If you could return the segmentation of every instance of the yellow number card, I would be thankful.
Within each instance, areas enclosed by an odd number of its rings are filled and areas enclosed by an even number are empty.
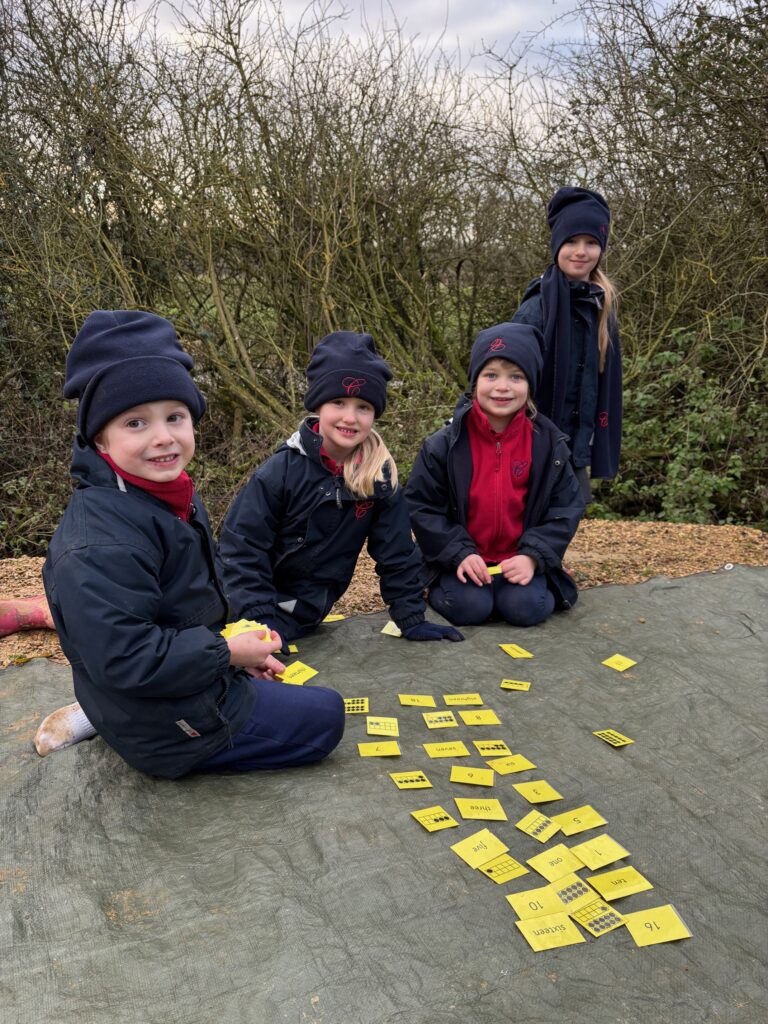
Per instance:
[[[390,773],[390,777],[396,785],[398,789],[415,789],[432,788],[432,785],[423,772],[419,771],[413,771],[411,772],[404,772]]]
[[[368,735],[387,735],[396,737],[399,736],[398,718],[390,717],[377,717],[369,716],[366,723]]]
[[[568,913],[572,913],[591,903],[598,898],[598,894],[583,880],[573,873],[561,878],[551,884],[553,890]]]
[[[502,572],[501,566],[497,564],[492,566],[487,566],[487,570],[489,575],[493,576],[494,575],[501,574]]]
[[[508,851],[508,847],[487,829],[482,830],[451,846],[452,850],[471,867],[475,869],[500,856]]]
[[[624,915],[624,922],[637,946],[643,946],[679,940],[692,937],[691,933],[673,905],[669,904],[654,908]]]
[[[301,661],[296,661],[287,667],[284,673],[275,676],[285,683],[296,685],[301,685],[319,673],[317,671]]]
[[[522,920],[540,917],[555,913],[562,913],[563,905],[551,885],[510,894],[505,897],[516,913],[518,918]]]
[[[452,711],[436,711],[434,712],[423,712],[423,717],[426,724],[429,729],[436,729],[452,727],[458,727],[458,723]]]
[[[344,698],[345,714],[367,714],[369,710],[369,697],[363,697],[361,698]]]
[[[623,672],[637,664],[637,662],[617,653],[603,661],[602,664],[619,672]]]
[[[508,820],[499,800],[490,798],[482,800],[463,798],[453,798],[458,810],[462,818],[467,819],[492,820]]]
[[[380,632],[385,635],[396,637],[401,637],[402,635],[401,631],[397,625],[394,622],[390,620],[385,625]]]
[[[520,658],[529,659],[534,657],[534,655],[518,645],[513,643],[497,645],[507,654],[513,658]]]
[[[488,761],[487,764],[497,773],[501,775],[516,773],[536,768],[536,765],[524,756],[520,754],[516,754]]]
[[[486,710],[479,710],[459,711],[460,716],[465,725],[470,726],[477,726],[500,725],[501,721],[493,710],[488,709]]]
[[[602,900],[597,900],[570,914],[574,920],[594,936],[598,937],[624,924],[624,918],[619,912],[610,907]]]
[[[434,759],[439,758],[461,757],[470,756],[470,752],[462,741],[455,741],[447,743],[427,743],[423,744],[424,749],[429,757]]]
[[[527,815],[515,824],[516,827],[541,843],[545,843],[556,834],[560,831],[561,827],[551,819],[537,811],[533,810]]]
[[[483,699],[479,693],[474,692],[472,693],[462,693],[448,694],[444,695],[444,701],[446,705],[451,706],[483,705]]]
[[[436,832],[447,828],[458,827],[459,824],[442,806],[436,805],[434,806],[411,812],[411,816],[429,832]]]
[[[436,703],[434,697],[430,695],[420,694],[398,694],[399,701],[402,706],[408,706],[427,707],[436,708]]]
[[[366,742],[358,743],[358,750],[361,757],[378,757],[399,756],[401,753],[398,742],[394,740],[376,743],[374,742]]]
[[[226,639],[235,637],[246,633],[255,631],[264,633],[266,637],[270,637],[270,631],[268,627],[261,623],[251,620],[241,619],[232,623],[227,623],[219,634]]]
[[[559,844],[546,851],[531,858],[527,859],[527,863],[539,874],[543,876],[548,882],[554,882],[566,875],[582,869],[585,865],[563,844]]]
[[[331,623],[344,620],[346,617],[342,614],[328,614],[322,621],[327,623]]]
[[[463,783],[482,786],[494,786],[494,772],[488,768],[476,768],[457,765],[451,767],[450,781],[456,783]]]
[[[512,752],[504,742],[499,740],[480,740],[472,742],[480,755],[484,757],[500,757],[503,755],[511,756]]]
[[[513,788],[530,803],[535,804],[562,799],[562,797],[549,783],[544,780],[538,780],[518,784],[514,784]]]
[[[571,847],[571,851],[592,871],[629,856],[629,852],[607,834],[604,834],[575,846]]]
[[[589,804],[578,808],[552,816],[552,820],[558,823],[566,836],[574,835],[593,828],[607,824],[606,820]]]
[[[604,900],[613,900],[652,889],[653,885],[638,871],[634,867],[626,866],[626,867],[588,877],[587,881],[600,893]]]
[[[519,920],[515,922],[524,937],[534,951],[542,951],[582,943],[586,941],[567,913],[558,913],[532,920]]]
[[[508,854],[507,852],[482,865],[477,869],[498,884],[502,884],[528,873],[528,869]]]
[[[635,743],[633,740],[612,729],[606,729],[593,732],[594,735],[610,745],[616,747],[620,747]]]
[[[290,654],[298,654],[299,649],[297,645],[293,644],[289,644],[288,646],[288,650]]]
[[[528,692],[531,687],[531,682],[511,679],[502,679],[500,686],[502,690]]]

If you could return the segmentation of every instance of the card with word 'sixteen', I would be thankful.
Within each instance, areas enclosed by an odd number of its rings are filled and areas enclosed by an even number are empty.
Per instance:
[[[515,921],[516,925],[532,949],[537,952],[582,943],[586,941],[567,913],[562,912],[533,919]]]
[[[445,694],[443,699],[447,706],[463,706],[482,705],[483,701],[482,696],[475,691],[470,693],[463,693]]]

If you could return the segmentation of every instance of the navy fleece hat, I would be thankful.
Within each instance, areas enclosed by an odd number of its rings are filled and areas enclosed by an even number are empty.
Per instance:
[[[606,248],[610,223],[610,211],[605,199],[598,193],[581,187],[566,187],[558,190],[550,200],[547,207],[547,217],[551,232],[551,240],[550,244],[553,261],[556,261],[559,250],[568,239],[577,235],[589,235],[599,243],[602,251]]]
[[[124,410],[147,402],[169,400],[181,401],[188,407],[194,420],[198,421],[205,411],[205,400],[189,375],[194,361],[182,348],[173,325],[167,320],[153,313],[137,310],[96,310],[89,315],[75,338],[66,360],[64,397],[79,399],[77,422],[80,433],[89,442],[112,419]]]
[[[538,328],[526,324],[506,322],[486,329],[479,333],[472,347],[470,358],[470,383],[473,388],[484,365],[492,359],[501,358],[514,363],[523,371],[528,381],[530,396],[534,397],[538,386],[543,364],[541,348],[542,336]]]
[[[306,372],[308,386],[304,398],[304,407],[312,412],[325,402],[344,397],[355,397],[368,402],[374,407],[376,417],[380,417],[386,406],[386,384],[392,377],[392,372],[386,362],[377,352],[372,335],[338,330],[318,342],[311,356]]]

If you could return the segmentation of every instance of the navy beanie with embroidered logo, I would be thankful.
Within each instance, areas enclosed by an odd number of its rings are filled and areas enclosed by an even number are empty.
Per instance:
[[[599,193],[585,188],[575,187],[565,187],[558,190],[549,201],[547,208],[547,217],[551,232],[550,244],[552,259],[556,261],[559,250],[568,239],[578,235],[589,235],[597,241],[604,253],[607,244],[610,221],[610,210],[604,198]]]
[[[526,376],[531,397],[535,396],[543,365],[542,350],[542,336],[537,327],[526,324],[506,322],[487,328],[479,333],[471,349],[469,372],[471,388],[475,385],[477,378],[485,364],[495,358],[505,359],[517,365]]]
[[[319,341],[312,353],[306,372],[307,380],[307,389],[304,396],[304,407],[313,413],[325,402],[344,397],[355,397],[370,403],[374,408],[376,417],[380,417],[386,406],[386,387],[393,374],[386,361],[377,352],[373,337],[369,334],[359,334],[347,331],[337,331]]]
[[[77,422],[80,433],[88,443],[112,419],[125,410],[148,402],[170,400],[184,402],[196,423],[202,416],[207,405],[189,373],[194,364],[192,357],[182,348],[173,325],[163,317],[142,310],[98,310],[89,314],[74,340],[66,360],[64,397],[79,399]]]

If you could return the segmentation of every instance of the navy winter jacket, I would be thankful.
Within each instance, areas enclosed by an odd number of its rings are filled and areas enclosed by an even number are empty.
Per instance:
[[[227,620],[227,604],[215,576],[214,553],[207,516],[196,495],[189,524],[177,518],[163,502],[119,479],[103,459],[79,439],[75,443],[72,471],[78,485],[50,544],[43,572],[46,595],[64,652],[72,666],[75,695],[96,731],[133,767],[150,774],[170,778],[181,776],[226,746],[230,738],[245,725],[255,700],[246,672],[230,667],[228,644],[218,633]]]
[[[459,401],[452,422],[426,439],[413,467],[406,490],[413,529],[417,542],[434,578],[441,572],[455,570],[464,558],[478,551],[466,527],[472,471],[471,448],[465,419],[473,401],[466,395]],[[569,608],[577,600],[577,590],[571,578],[562,568],[562,558],[584,512],[584,504],[570,460],[570,454],[561,431],[545,417],[538,414],[532,423],[532,453],[523,529],[516,551],[534,558],[545,575],[549,589],[553,592],[557,609]]]
[[[234,615],[273,624],[280,621],[286,641],[303,635],[316,628],[350,584],[360,552],[366,543],[380,579],[381,595],[397,625],[403,630],[424,620],[422,564],[412,539],[408,511],[402,489],[393,490],[389,482],[376,482],[374,497],[361,500],[348,491],[342,477],[334,476],[320,460],[321,437],[311,429],[311,418],[257,470],[237,496],[223,523],[219,545],[219,571]]]

